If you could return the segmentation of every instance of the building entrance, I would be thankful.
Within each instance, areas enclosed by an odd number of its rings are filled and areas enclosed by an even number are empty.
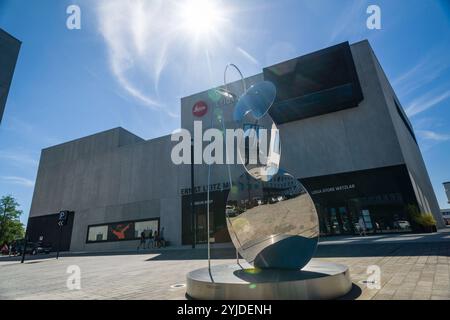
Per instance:
[[[183,244],[185,245],[192,244],[193,236],[193,220],[196,221],[195,226],[195,240],[197,244],[202,244],[207,243],[208,238],[207,231],[207,193],[199,193],[196,194],[194,219],[192,218],[191,195],[186,195],[182,197],[182,218]],[[226,222],[225,205],[228,194],[228,191],[218,191],[210,193],[210,238],[212,243],[226,243],[231,241],[228,232]]]
[[[205,205],[201,205],[197,207],[197,224],[196,228],[197,244],[202,244],[207,243],[208,236],[207,233],[207,208],[206,203]],[[211,210],[213,206],[211,204],[210,213],[210,234],[211,242],[215,242],[214,235],[214,212],[215,211]]]

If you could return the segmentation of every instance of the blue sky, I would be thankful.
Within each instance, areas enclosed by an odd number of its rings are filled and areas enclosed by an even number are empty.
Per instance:
[[[230,62],[237,64],[246,76],[259,73],[263,67],[344,41],[369,40],[394,87],[415,128],[427,167],[441,207],[448,207],[441,182],[450,181],[450,2],[446,0],[363,1],[341,0],[279,0],[275,1],[243,0],[216,1],[222,9],[218,23],[209,34],[196,37],[182,21],[178,12],[183,1],[163,0],[0,0],[0,26],[23,42],[22,48],[0,131],[0,195],[11,194],[18,199],[24,212],[23,223],[28,217],[41,149],[115,127],[121,126],[146,139],[168,134],[179,127],[179,98],[222,84],[223,67]],[[82,13],[82,30],[66,29],[66,8],[73,3],[79,5]],[[371,4],[379,5],[382,13],[382,30],[368,30],[366,26],[366,9]]]

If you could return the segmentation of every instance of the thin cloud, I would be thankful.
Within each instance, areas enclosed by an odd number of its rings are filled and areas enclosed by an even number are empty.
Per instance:
[[[361,22],[353,18],[366,13],[367,4],[363,1],[353,1],[351,5],[345,8],[340,15],[335,20],[336,22],[332,33],[331,34],[329,42],[332,43],[336,42],[337,39],[342,38],[345,34],[348,38],[351,34],[355,34],[360,28],[356,28],[353,26]]]
[[[434,93],[428,93],[412,101],[408,108],[406,110],[407,116],[412,117],[425,111],[450,98],[450,90],[438,94]]]
[[[132,1],[114,0],[99,0],[96,12],[99,33],[105,42],[110,70],[121,90],[128,96],[140,104],[153,110],[164,112],[167,117],[179,118],[178,104],[166,102],[178,95],[184,96],[222,83],[224,68],[232,58],[233,63],[259,64],[257,60],[243,48],[236,50],[238,46],[233,37],[236,25],[230,20],[236,13],[233,7],[223,0],[213,1],[220,11],[216,22],[206,34],[198,35],[187,27],[183,19],[184,7],[191,2],[172,0],[136,0]]]
[[[442,134],[429,130],[418,130],[417,132],[420,138],[433,141],[440,142],[449,141],[450,139],[450,135],[448,134]]]
[[[141,91],[134,86],[127,78],[124,71],[120,65],[121,64],[117,61],[121,60],[113,55],[112,62],[111,60],[112,69],[114,73],[119,84],[132,96],[141,102],[148,106],[153,107],[158,107],[161,105],[157,101],[147,96]]]
[[[400,75],[392,81],[392,85],[395,86],[402,84],[403,82],[408,80],[412,77],[413,77],[421,70],[422,70],[427,63],[426,60],[423,60],[417,64],[412,68]]]
[[[27,138],[37,142],[41,145],[52,145],[60,143],[59,139],[48,135],[42,128],[31,124],[19,118],[11,117],[8,122],[6,122],[4,129],[5,130]]]
[[[38,165],[38,161],[30,156],[26,154],[17,152],[7,151],[0,151],[0,159],[7,161],[9,163],[16,165],[31,167],[37,167]]]
[[[8,183],[17,185],[25,187],[30,188],[34,187],[35,183],[31,180],[26,178],[14,176],[5,176],[1,177],[2,180]]]
[[[129,80],[128,72],[135,67],[135,59],[143,54],[143,47],[145,47],[145,40],[142,35],[144,31],[145,27],[142,14],[140,12],[133,9],[133,5],[123,1],[102,1],[98,9],[99,30],[107,45],[110,67],[116,79],[123,89],[129,94],[145,105],[155,109],[159,109],[160,105],[155,99],[146,94]],[[135,3],[139,8],[143,6],[142,0]]]
[[[392,81],[392,85],[404,96],[405,96],[439,78],[446,70],[450,68],[450,63],[447,58],[443,59],[442,54],[443,49],[441,47],[426,55],[411,68],[398,76]]]
[[[445,64],[440,64],[433,67],[428,66],[415,68],[409,72],[408,72],[397,79],[397,84],[393,85],[398,87],[400,92],[405,96],[426,85],[439,78],[443,73],[443,72],[449,68],[449,66]]]
[[[237,51],[243,55],[246,59],[257,66],[259,66],[259,61],[249,53],[247,51],[240,47],[236,47]]]
[[[167,112],[167,115],[175,119],[179,119],[180,118],[180,114],[178,113],[171,112]]]
[[[446,126],[445,119],[442,119],[442,117],[416,117],[412,119],[413,126],[417,131],[424,130],[426,131],[432,128],[435,130],[438,128],[445,128]]]

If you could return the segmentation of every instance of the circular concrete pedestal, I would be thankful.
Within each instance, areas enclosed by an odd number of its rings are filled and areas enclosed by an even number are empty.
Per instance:
[[[300,270],[256,269],[246,263],[240,265],[236,264],[213,266],[210,273],[207,267],[190,272],[187,276],[187,295],[193,299],[206,300],[315,300],[336,299],[348,293],[352,287],[348,267],[343,265],[313,260],[307,266]]]

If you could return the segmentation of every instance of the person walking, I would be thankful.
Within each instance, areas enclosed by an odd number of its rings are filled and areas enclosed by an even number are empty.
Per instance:
[[[364,217],[360,217],[358,222],[359,228],[360,236],[364,236],[368,235],[366,233],[366,227],[365,222],[363,218]]]
[[[17,248],[16,249],[17,245],[16,240],[14,240],[10,246],[10,252],[9,256],[14,255],[12,256],[16,256]]]
[[[151,229],[150,228],[148,235],[148,243],[147,247],[148,249],[153,248],[154,244],[153,230]]]
[[[137,248],[137,250],[138,252],[141,248],[145,249],[146,239],[145,235],[145,231],[142,231],[140,237],[140,243]]]
[[[158,230],[155,230],[154,235],[154,246],[157,248],[159,248],[160,244],[160,240]]]
[[[164,229],[165,231],[164,227],[163,227],[160,232],[159,236],[160,244],[162,247],[166,247],[165,246]]]

